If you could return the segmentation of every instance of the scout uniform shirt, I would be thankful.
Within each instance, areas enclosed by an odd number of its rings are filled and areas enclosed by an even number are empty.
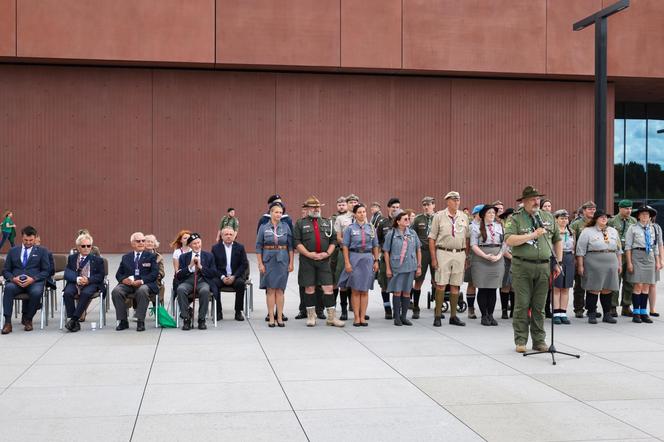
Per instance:
[[[336,237],[331,221],[326,218],[313,218],[308,216],[298,220],[294,227],[294,248],[301,244],[309,251],[318,253],[327,251],[330,244],[337,244]]]
[[[550,250],[548,240],[551,244],[561,241],[559,229],[554,220],[553,215],[545,211],[539,212],[544,228],[548,232],[536,239],[530,240],[521,245],[512,247],[512,254],[514,258],[520,258],[528,260],[544,261],[548,261],[552,255],[553,250]],[[506,223],[505,228],[505,240],[512,235],[524,235],[534,232],[536,223],[535,219],[525,209],[521,208],[514,212],[514,213]]]
[[[580,233],[584,229],[586,225],[590,220],[582,216],[582,217],[579,218],[573,221],[569,226],[570,229],[573,233],[576,241],[578,241]],[[545,211],[540,211],[540,213],[541,213]]]
[[[389,217],[384,217],[378,222],[378,226],[376,228],[379,245],[382,247],[385,241],[386,235],[392,230],[393,226],[393,219]]]
[[[437,248],[463,250],[465,250],[466,245],[466,241],[470,236],[468,218],[462,211],[457,211],[454,217],[450,216],[447,208],[436,213],[433,218],[430,232],[427,239],[434,239]]]
[[[645,249],[646,253],[649,254],[654,253],[655,257],[659,255],[659,250],[657,232],[651,223],[646,224],[645,226],[638,222],[629,228],[626,235],[626,239],[625,250],[641,249]],[[649,238],[649,241],[646,240],[646,234]]]
[[[628,228],[632,225],[638,223],[635,217],[629,216],[625,219],[618,214],[609,220],[607,225],[613,227],[617,231],[619,235],[621,240],[621,244],[623,249],[625,248],[625,238]]]
[[[580,257],[584,256],[589,252],[606,251],[616,253],[622,253],[621,243],[619,235],[616,229],[607,225],[607,226],[604,232],[602,232],[597,225],[592,227],[588,227],[583,230],[577,242],[576,249],[576,256]]]
[[[434,215],[433,214],[429,215],[423,213],[418,215],[417,215],[413,222],[412,229],[416,232],[419,239],[422,245],[422,250],[429,252],[428,243],[428,239]]]
[[[353,213],[349,211],[343,214],[338,214],[333,222],[333,225],[335,233],[339,233],[343,234],[345,230],[349,225],[353,223],[354,219]]]

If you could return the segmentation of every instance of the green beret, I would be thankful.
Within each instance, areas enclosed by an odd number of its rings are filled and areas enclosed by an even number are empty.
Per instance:
[[[619,208],[629,208],[633,207],[633,203],[631,200],[627,199],[624,199],[620,201],[618,205]]]

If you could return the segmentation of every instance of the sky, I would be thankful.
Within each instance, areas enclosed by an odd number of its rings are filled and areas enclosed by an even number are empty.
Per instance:
[[[645,165],[646,157],[646,119],[616,119],[614,129],[614,144],[615,150],[614,163],[622,163],[623,159],[623,150],[624,139],[628,140],[625,146],[626,162],[634,161]],[[664,129],[664,120],[654,120],[650,119],[647,124],[648,136],[648,163],[659,163],[664,169],[664,134],[657,134],[657,130]]]

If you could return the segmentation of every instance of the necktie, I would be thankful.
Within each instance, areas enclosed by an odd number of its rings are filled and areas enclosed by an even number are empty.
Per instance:
[[[365,232],[364,225],[361,226],[361,249],[364,251],[366,243]]]
[[[400,254],[400,265],[403,264],[408,245],[408,241],[406,236],[404,235],[402,246]]]
[[[79,261],[78,265],[79,271],[82,269],[82,265],[85,258],[85,257],[81,255]]]
[[[23,267],[25,267],[27,263],[28,259],[28,249],[26,248],[24,248],[24,252],[23,254],[22,261]]]
[[[651,249],[651,237],[650,226],[646,226],[644,229],[645,235],[645,245],[646,253],[649,254]]]
[[[320,253],[321,251],[321,241],[320,232],[319,228],[318,221],[315,217],[313,220],[313,225],[315,236],[315,249],[316,253]]]
[[[139,274],[139,267],[138,265],[140,257],[140,253],[136,253],[134,264],[135,266],[135,276],[138,276]]]
[[[448,215],[449,218],[452,224],[452,237],[455,237],[455,224],[456,218]]]
[[[495,235],[494,228],[493,224],[489,224],[488,227],[487,225],[491,239],[491,244],[494,244],[495,242]]]

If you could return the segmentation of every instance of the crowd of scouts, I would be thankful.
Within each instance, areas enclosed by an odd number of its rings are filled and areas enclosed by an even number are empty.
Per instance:
[[[534,187],[528,185],[517,199],[518,207],[506,209],[501,201],[477,205],[470,211],[461,210],[459,192],[451,191],[444,196],[445,208],[437,212],[433,196],[422,198],[422,213],[402,209],[398,198],[390,198],[383,216],[380,203],[373,203],[368,207],[355,195],[338,198],[335,213],[329,218],[322,217],[321,209],[324,205],[313,195],[303,203],[301,216],[295,223],[285,212],[285,206],[277,194],[268,199],[268,211],[259,222],[256,245],[260,274],[260,287],[268,293],[268,321],[270,326],[283,326],[283,297],[296,250],[300,256],[298,283],[300,290],[300,310],[296,319],[307,318],[306,325],[313,328],[317,319],[324,319],[328,325],[342,327],[351,310],[354,327],[368,326],[368,294],[377,279],[380,287],[386,319],[393,320],[395,326],[412,325],[407,313],[412,310],[411,319],[419,319],[422,285],[429,272],[432,284],[431,298],[435,305],[433,325],[440,328],[446,307],[450,308],[449,325],[466,326],[459,316],[460,306],[467,306],[469,319],[476,319],[476,300],[482,326],[498,326],[494,313],[499,293],[503,320],[512,318],[516,352],[525,353],[529,336],[534,350],[547,351],[543,319],[548,316],[557,324],[571,324],[567,314],[569,290],[573,288],[574,315],[578,318],[588,317],[588,323],[616,323],[617,307],[635,323],[652,323],[651,315],[656,317],[656,287],[664,254],[661,227],[655,222],[656,212],[650,205],[633,208],[630,200],[620,200],[618,214],[612,217],[588,200],[572,215],[565,209],[553,211],[552,203]],[[465,281],[468,285],[465,303],[459,289]],[[337,315],[337,298],[342,312]],[[599,301],[603,312],[596,310]]]

